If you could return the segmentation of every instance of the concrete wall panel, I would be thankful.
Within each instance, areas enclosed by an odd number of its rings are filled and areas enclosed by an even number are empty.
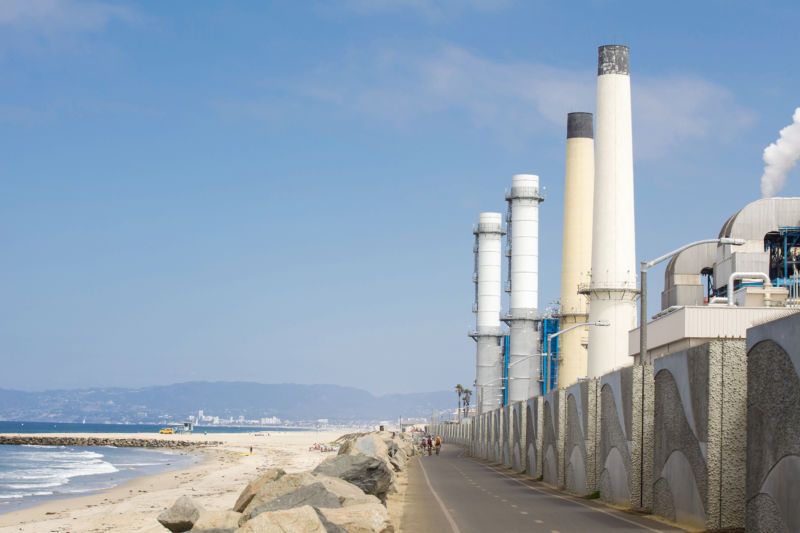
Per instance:
[[[512,409],[511,405],[507,405],[500,409],[501,423],[501,431],[500,448],[501,452],[500,461],[502,465],[510,469],[512,465],[512,459],[511,455],[512,447],[511,418]]]
[[[694,527],[712,529],[743,527],[745,436],[742,430],[745,413],[745,361],[744,344],[740,341],[725,341],[719,340],[654,360],[655,388],[653,478],[653,511],[665,518]]]
[[[747,448],[746,471],[746,529],[753,532],[779,532],[800,531],[800,435],[800,315],[795,315],[749,329],[747,335]]]
[[[564,488],[564,466],[565,408],[565,397],[564,390],[560,389],[552,392],[543,397],[542,458],[542,473],[544,482],[558,488]]]
[[[564,466],[566,490],[581,495],[586,495],[595,491],[596,429],[597,397],[597,379],[590,379],[575,384],[567,388],[565,393],[566,401],[565,461]]]
[[[628,367],[601,377],[599,385],[599,424],[597,456],[597,485],[601,499],[612,504],[630,506],[631,462],[630,455],[632,435],[632,420],[630,414],[632,399],[632,379],[633,367]]]
[[[539,397],[534,397],[526,401],[526,410],[525,423],[526,427],[525,442],[525,469],[528,476],[539,479],[543,476],[542,459],[543,427],[543,400]]]
[[[517,402],[512,405],[511,420],[512,455],[511,468],[517,472],[522,472],[526,470],[524,459],[524,453],[526,446],[526,423],[525,425],[527,402]]]

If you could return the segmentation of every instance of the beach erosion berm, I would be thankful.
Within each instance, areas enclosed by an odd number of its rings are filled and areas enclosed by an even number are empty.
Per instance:
[[[403,471],[408,460],[416,452],[411,436],[405,433],[374,432],[345,435],[336,441],[340,446],[337,455],[324,460],[312,470],[287,474],[282,468],[273,468],[263,472],[245,486],[230,509],[207,510],[187,494],[179,497],[174,504],[158,516],[158,522],[174,533],[189,531],[205,531],[247,533],[262,531],[288,531],[328,533],[348,532],[355,533],[394,533],[397,529],[386,506],[389,495],[397,492],[397,474]]]

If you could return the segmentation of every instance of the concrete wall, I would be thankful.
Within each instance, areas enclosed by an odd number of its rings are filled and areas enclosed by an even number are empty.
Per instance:
[[[603,376],[598,380],[597,425],[596,487],[603,501],[635,509],[651,510],[651,503],[653,427],[653,378],[652,367],[648,365],[639,365],[632,367],[627,367]]]
[[[748,532],[789,532],[800,531],[800,332],[800,315],[795,315],[749,329],[747,333],[747,453],[746,476],[746,527]]]
[[[526,472],[525,460],[526,438],[526,418],[527,402],[517,402],[511,405],[511,437],[512,441],[511,450],[511,468],[517,472]]]
[[[535,397],[526,401],[526,409],[525,424],[526,428],[525,441],[525,469],[528,476],[539,479],[543,476],[542,461],[543,425],[543,403],[541,397]]]
[[[564,471],[563,466],[564,462],[565,412],[565,394],[563,388],[549,393],[542,398],[543,407],[542,436],[542,480],[549,485],[559,488],[564,488]]]
[[[792,324],[772,323],[752,329],[748,334],[749,360],[742,340],[719,340],[656,359],[653,365],[634,365],[550,393],[475,416],[467,429],[452,425],[441,430],[448,440],[469,445],[473,456],[503,465],[558,488],[585,496],[597,491],[602,500],[622,507],[654,513],[683,525],[709,530],[745,527],[745,500],[748,530],[757,531],[800,531],[800,414],[800,340],[785,332],[800,332],[800,315],[787,318]]]
[[[501,464],[509,469],[512,465],[512,459],[511,455],[512,447],[512,435],[510,430],[511,414],[512,405],[507,405],[498,410],[500,411],[501,429],[500,427],[501,435],[499,444],[500,450],[500,460]]]
[[[596,442],[597,426],[596,420],[597,380],[591,379],[574,384],[565,390],[566,404],[565,442],[564,461],[564,485],[566,490],[581,495],[591,494],[596,490],[595,475]]]
[[[746,359],[744,342],[719,340],[654,360],[655,384],[653,482],[653,512],[673,521],[699,528],[714,529],[744,527],[745,436],[746,396]]]

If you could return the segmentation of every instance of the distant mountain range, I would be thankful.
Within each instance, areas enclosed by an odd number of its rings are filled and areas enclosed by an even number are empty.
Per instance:
[[[132,389],[110,388],[29,392],[0,389],[0,420],[79,422],[85,420],[91,423],[128,423],[172,421],[183,421],[203,410],[205,415],[216,416],[222,419],[243,417],[250,420],[272,417],[295,421],[311,421],[325,417],[332,423],[384,420],[395,420],[399,417],[430,417],[433,411],[447,408],[456,403],[455,393],[448,391],[375,396],[361,389],[331,385],[269,384],[247,382],[186,382],[172,385]]]

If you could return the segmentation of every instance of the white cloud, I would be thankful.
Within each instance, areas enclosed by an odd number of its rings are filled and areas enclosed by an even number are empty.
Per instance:
[[[0,26],[8,26],[24,29],[36,29],[50,31],[85,31],[103,29],[110,21],[119,20],[130,22],[137,19],[134,11],[127,7],[100,2],[65,0],[1,0],[0,5]]]
[[[308,96],[380,121],[386,121],[401,126],[435,113],[450,111],[462,112],[476,127],[491,130],[508,142],[527,136],[540,129],[565,128],[566,114],[572,111],[595,111],[596,70],[578,71],[529,62],[506,62],[489,60],[452,45],[426,55],[418,55],[385,51],[372,56],[349,57],[347,62],[320,70],[305,83],[303,90]],[[721,131],[730,137],[753,121],[753,114],[736,103],[734,96],[727,89],[712,82],[691,76],[637,77],[634,72],[632,91],[636,156],[643,158],[656,158],[685,142],[719,136]]]

